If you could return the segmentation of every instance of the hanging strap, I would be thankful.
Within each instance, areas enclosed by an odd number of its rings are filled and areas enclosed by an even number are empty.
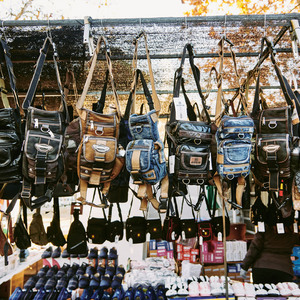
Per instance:
[[[279,80],[280,86],[282,90],[286,103],[293,108],[294,108],[294,102],[291,100],[296,98],[295,94],[292,91],[288,83],[283,77],[281,71],[276,62],[275,57],[275,50],[273,47],[272,43],[265,37],[264,37],[261,42],[261,49],[259,58],[261,58],[264,52],[263,50],[264,48],[264,44],[266,44],[271,60],[276,72],[276,74]],[[257,116],[260,110],[264,108],[260,105],[260,72],[258,72],[258,74],[256,82],[255,95],[253,103],[252,112],[252,117],[253,117]]]
[[[178,195],[179,191],[177,190],[173,190],[169,198],[168,203],[166,214],[166,216],[170,216],[170,212],[171,212],[171,216],[179,217],[178,206],[177,207],[176,195],[180,196],[180,194]],[[174,205],[174,207],[172,203],[172,199],[173,199]]]
[[[73,71],[68,69],[67,68],[66,77],[66,78],[64,86],[64,90],[65,100],[67,101],[69,93],[71,89],[71,85],[72,83],[73,93],[74,91],[75,101],[79,100],[78,99],[78,92],[76,84],[75,76]]]
[[[182,202],[181,206],[180,219],[182,216],[184,203],[186,202],[188,205],[189,206],[191,207],[192,214],[194,219],[195,219],[195,215],[191,199],[190,201],[189,201],[186,196],[181,190],[180,193],[182,197]]]
[[[217,205],[217,192],[215,192],[214,195],[213,210],[211,216],[212,218],[215,217],[216,212],[217,208],[216,209]],[[227,209],[225,203],[225,201],[224,202],[223,200],[225,200],[225,198],[223,197],[222,199],[223,202],[224,206],[221,206],[225,208],[226,216],[229,217]]]
[[[101,90],[101,95],[97,103],[96,102],[95,112],[99,113],[103,113],[104,105],[105,107],[105,102],[107,87],[109,76],[109,70],[106,70],[105,77],[105,79],[102,91]]]
[[[184,88],[184,81],[182,77],[183,71],[183,67],[185,60],[187,50],[188,52],[189,60],[193,75],[202,104],[206,117],[208,123],[212,122],[211,121],[209,114],[207,110],[206,102],[205,102],[208,95],[204,96],[200,84],[200,72],[198,68],[194,63],[194,55],[192,45],[187,43],[184,47],[181,59],[180,67],[176,71],[174,77],[173,94],[173,98],[179,97],[180,86],[182,89],[187,107],[187,114],[190,121],[193,121],[197,119],[196,115],[187,96],[186,92]],[[176,121],[176,117],[174,105],[172,105],[171,109],[170,118],[170,122]]]
[[[46,59],[47,53],[50,45],[52,45],[53,49],[55,48],[55,47],[52,41],[49,37],[47,37],[44,42],[42,49],[40,51],[40,55],[36,64],[36,67],[28,90],[23,103],[23,108],[26,112],[29,106],[33,106],[34,104],[34,100],[37,87],[40,78],[44,63]],[[56,74],[57,82],[61,96],[61,105],[59,109],[64,113],[65,117],[65,122],[69,122],[69,118],[67,106],[65,99],[65,96],[63,91],[56,57],[53,54],[53,60]]]
[[[112,218],[112,214],[113,204],[112,202],[109,207],[108,218],[108,222],[110,223]],[[121,210],[119,203],[117,201],[116,205],[117,204],[118,213],[120,221],[123,222]]]
[[[140,38],[144,37],[145,47],[147,60],[148,64],[149,74],[152,91],[152,96],[154,104],[154,107],[158,115],[159,115],[161,109],[161,105],[158,97],[156,92],[152,67],[149,52],[147,41],[147,37],[146,33],[143,31],[133,40],[133,45],[134,43],[135,47],[132,64],[134,73],[134,78],[135,76],[135,72],[137,69],[138,49],[138,42]],[[133,97],[135,103],[136,93],[136,91],[134,89]]]
[[[105,54],[108,71],[109,71],[110,78],[116,109],[117,114],[120,120],[121,116],[121,112],[117,93],[113,75],[112,70],[112,64],[110,56],[110,49],[106,40],[105,37],[101,36],[98,39],[96,48],[90,62],[90,68],[89,73],[84,86],[83,91],[80,98],[79,99],[76,104],[76,108],[79,115],[80,117],[84,119],[85,117],[82,112],[82,107],[84,106],[84,102],[86,98],[89,87],[90,86],[97,60],[98,55],[100,50],[101,43],[103,42],[105,49]]]
[[[20,104],[17,92],[16,85],[16,80],[13,69],[13,65],[11,59],[11,57],[8,46],[4,40],[0,39],[1,45],[0,50],[4,57],[9,77],[10,83],[10,85],[14,99],[17,110],[19,111],[19,108]],[[9,109],[9,103],[8,101],[4,84],[4,79],[3,82],[3,86],[0,86],[1,90],[1,95],[4,107]],[[5,102],[7,103],[5,105],[4,101]],[[2,56],[1,54],[0,57]]]
[[[94,202],[96,194],[96,190],[98,190],[98,194],[101,201],[101,196],[99,192],[99,189],[98,188],[94,188],[94,190],[92,200],[90,207],[89,215],[88,219],[90,219],[91,215],[92,208],[95,207],[101,207],[103,212],[104,218],[106,221],[107,219],[103,205],[102,207],[98,205],[94,204]]]

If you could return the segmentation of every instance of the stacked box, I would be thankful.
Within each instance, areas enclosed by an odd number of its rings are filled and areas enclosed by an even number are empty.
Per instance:
[[[224,250],[223,243],[218,241],[211,241],[207,242],[203,242],[203,244],[204,245],[200,246],[200,261],[204,263],[223,263],[224,259]]]

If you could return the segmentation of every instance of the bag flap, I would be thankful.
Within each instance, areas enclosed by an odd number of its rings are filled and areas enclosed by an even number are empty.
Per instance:
[[[26,135],[24,151],[26,157],[32,160],[35,160],[38,152],[46,154],[45,162],[52,162],[56,161],[59,157],[61,150],[63,139],[63,135],[55,135],[55,137],[51,137],[47,134],[43,134],[39,132],[33,130],[29,130]]]
[[[183,166],[186,170],[200,170],[198,171],[204,170],[208,167],[209,159],[209,148],[207,147],[200,147],[188,145],[185,144],[180,147],[180,151],[178,151],[180,154],[180,161]]]
[[[83,138],[83,155],[85,160],[89,162],[93,162],[97,161],[98,162],[109,163],[114,161],[116,157],[117,145],[117,140],[114,138],[97,137],[86,135]]]

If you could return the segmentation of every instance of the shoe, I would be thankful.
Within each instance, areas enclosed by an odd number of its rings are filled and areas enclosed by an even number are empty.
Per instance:
[[[107,288],[111,287],[111,279],[109,275],[107,274],[101,276],[100,287],[102,287],[104,289],[109,289]]]
[[[66,288],[68,284],[68,278],[66,274],[60,278],[57,282],[56,287],[56,289],[60,291],[61,290],[64,288]]]
[[[141,286],[137,287],[137,288],[134,294],[134,300],[145,300],[145,296],[142,286]]]
[[[96,273],[96,269],[92,266],[88,266],[86,269],[85,273],[89,275],[90,276],[94,275]]]
[[[68,291],[67,288],[62,288],[58,296],[57,300],[64,300],[71,299],[71,292]]]
[[[124,295],[124,291],[122,287],[118,288],[117,288],[113,294],[112,299],[113,300],[122,300]]]
[[[111,294],[109,292],[105,291],[104,290],[101,300],[111,300]]]
[[[156,300],[156,294],[153,287],[150,285],[147,289],[147,290],[145,294],[145,298],[148,300]]]
[[[88,264],[84,263],[82,263],[80,267],[77,269],[76,274],[77,276],[84,275],[86,272],[86,270],[88,266]]]
[[[76,263],[73,263],[71,267],[67,270],[67,274],[68,278],[69,278],[73,277],[76,273],[79,267],[80,266]]]
[[[132,287],[131,287],[125,292],[124,296],[124,300],[133,300],[134,296],[134,291]]]
[[[101,288],[97,288],[99,289],[96,289],[94,293],[91,297],[91,300],[101,300],[103,295],[103,289]]]
[[[88,255],[88,259],[97,259],[98,257],[98,248],[94,247],[96,248],[91,248],[89,253]]]
[[[115,267],[111,266],[107,266],[105,270],[105,275],[109,275],[111,279],[112,279],[115,274]]]
[[[100,251],[99,256],[100,259],[107,259],[108,257],[108,251],[107,247],[103,247]]]
[[[40,278],[36,275],[35,275],[31,277],[26,281],[26,283],[24,285],[24,289],[32,289],[34,288],[36,284],[39,279]]]
[[[59,266],[55,265],[51,267],[47,272],[45,276],[48,278],[53,277],[55,276],[58,271],[58,267]]]
[[[75,275],[69,280],[67,288],[69,290],[76,290],[78,287],[78,279],[76,275]]]
[[[122,274],[123,278],[126,272],[125,269],[123,265],[121,265],[116,268],[116,273],[115,271],[116,275]]]
[[[105,265],[98,265],[96,272],[100,274],[100,275],[104,275],[105,273],[105,269],[106,269]]]
[[[123,278],[125,278],[121,275],[123,274],[117,274],[119,275],[114,275],[111,283],[111,287],[114,289],[119,289],[121,287]]]
[[[87,300],[91,299],[92,293],[93,295],[93,290],[89,288],[86,289],[85,288],[82,294],[79,299],[82,300]]]
[[[51,257],[54,258],[59,258],[61,255],[61,249],[62,248],[58,247],[52,252]]]
[[[65,275],[66,275],[67,272],[70,267],[70,265],[66,263],[63,264],[63,265],[58,271],[55,276],[56,276],[57,279],[59,279]]]
[[[62,258],[69,258],[70,256],[70,255],[67,250],[67,249],[68,248],[64,249],[61,255]]]
[[[100,284],[100,275],[101,274],[97,273],[93,275],[92,274],[90,281],[89,287],[93,289],[95,289],[99,288]]]
[[[42,253],[41,258],[43,259],[50,258],[52,254],[53,250],[52,246],[49,247]]]
[[[37,275],[38,277],[42,277],[45,276],[50,267],[47,265],[44,266],[38,271]]]
[[[9,299],[10,300],[20,300],[22,297],[23,292],[21,288],[19,287],[17,287],[11,295]]]
[[[46,290],[43,288],[39,289],[39,290],[34,297],[33,300],[44,300],[46,296]],[[58,298],[57,300],[59,300]]]
[[[45,284],[48,279],[47,277],[40,277],[37,282],[35,286],[35,289],[39,290],[39,289],[43,288]]]
[[[47,290],[45,291],[52,290],[55,288],[55,287],[57,283],[57,279],[53,276],[54,277],[50,277],[47,281],[44,287]]]
[[[78,283],[78,287],[82,289],[85,289],[89,287],[89,278],[87,274],[83,274],[85,275],[80,275]]]
[[[117,249],[114,247],[110,249],[108,256],[108,260],[116,260],[118,258]]]

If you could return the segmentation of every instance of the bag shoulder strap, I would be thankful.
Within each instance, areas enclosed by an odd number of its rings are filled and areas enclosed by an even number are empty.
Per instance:
[[[111,84],[113,92],[114,100],[118,117],[121,118],[121,113],[120,106],[117,93],[113,75],[112,70],[112,64],[110,56],[110,49],[106,40],[104,36],[100,36],[98,39],[96,48],[90,61],[90,68],[81,96],[77,102],[76,104],[76,108],[79,115],[79,116],[83,117],[81,109],[83,108],[85,99],[92,79],[97,60],[98,55],[100,51],[100,47],[102,42],[103,42],[105,49],[105,55],[107,66],[109,72]]]
[[[95,112],[99,113],[103,113],[103,110],[105,106],[105,102],[107,87],[108,82],[109,78],[109,70],[107,69],[105,73],[105,79],[103,87],[101,93],[101,95],[97,103],[96,102]]]
[[[192,45],[187,43],[184,47],[181,59],[180,67],[176,71],[174,77],[173,94],[173,98],[178,97],[180,92],[180,86],[182,89],[187,107],[187,112],[189,120],[192,121],[197,119],[196,115],[188,98],[186,92],[184,88],[184,81],[182,77],[183,71],[183,67],[185,60],[187,50],[188,52],[189,60],[193,75],[202,104],[208,123],[212,123],[207,109],[206,102],[205,102],[208,95],[204,97],[200,84],[200,72],[198,68],[194,63],[194,55]],[[171,108],[170,119],[171,122],[176,120],[174,104]]]
[[[111,222],[112,215],[113,203],[111,203],[109,207],[108,218],[108,222]],[[117,201],[116,205],[117,204],[118,213],[120,221],[123,222],[121,210],[119,203]]]
[[[1,48],[0,50],[4,57],[8,73],[10,82],[10,86],[12,91],[15,103],[17,110],[19,110],[20,103],[17,92],[16,83],[16,78],[13,70],[13,66],[10,53],[9,48],[4,40],[0,39],[1,44]]]
[[[159,115],[161,109],[161,105],[155,88],[154,77],[152,67],[151,60],[148,47],[147,38],[145,31],[142,31],[133,41],[133,43],[135,47],[132,64],[134,73],[134,78],[136,77],[135,72],[137,69],[138,49],[138,42],[140,38],[144,37],[145,47],[147,60],[148,64],[149,74],[152,91],[152,96],[154,104],[154,107],[158,115]],[[133,98],[135,102],[135,91],[134,89]]]

